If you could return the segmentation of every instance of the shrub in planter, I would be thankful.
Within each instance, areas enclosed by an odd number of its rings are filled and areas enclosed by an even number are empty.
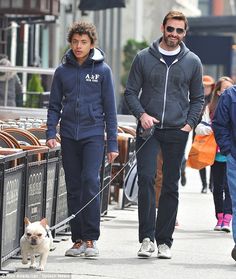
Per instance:
[[[122,64],[123,66],[123,73],[121,77],[121,83],[123,87],[124,88],[125,88],[132,62],[136,54],[141,50],[147,47],[148,47],[148,43],[146,41],[142,41],[140,42],[133,39],[129,39],[125,45],[123,49],[124,59]],[[123,91],[120,97],[120,101],[118,107],[118,113],[127,115],[131,113],[130,112],[124,100],[124,98]]]
[[[123,74],[121,79],[121,83],[123,87],[125,87],[128,77],[129,72],[131,67],[132,62],[136,54],[141,50],[147,47],[148,47],[148,43],[145,41],[137,41],[133,39],[129,39],[125,45],[123,49],[124,59],[122,64],[123,66]]]
[[[27,95],[26,102],[25,106],[28,107],[35,108],[39,108],[40,106],[41,93],[44,92],[44,89],[41,82],[41,78],[39,74],[32,74],[31,78],[29,81],[27,91]]]

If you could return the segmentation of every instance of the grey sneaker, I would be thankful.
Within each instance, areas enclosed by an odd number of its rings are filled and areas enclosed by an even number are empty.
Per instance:
[[[144,238],[142,242],[141,246],[137,254],[140,257],[150,257],[153,252],[155,251],[155,247],[153,242],[149,239],[151,238]]]
[[[73,244],[73,246],[65,252],[65,256],[69,256],[74,257],[82,256],[85,252],[86,247],[85,242],[84,243],[81,239],[81,241],[79,241]]]
[[[161,244],[156,248],[158,248],[158,252],[157,257],[161,259],[171,259],[171,251],[169,247],[165,244]]]
[[[96,241],[94,240],[88,240],[86,241],[85,242],[85,247],[86,245],[85,253],[85,257],[96,257],[100,254],[99,253],[98,249],[96,245]]]

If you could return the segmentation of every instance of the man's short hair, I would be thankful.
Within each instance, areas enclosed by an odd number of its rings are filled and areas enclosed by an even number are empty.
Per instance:
[[[186,17],[182,12],[176,11],[171,11],[167,13],[163,20],[163,26],[165,26],[168,20],[172,19],[184,21],[185,25],[185,30],[189,29],[188,28],[188,22]]]
[[[92,44],[96,44],[95,43],[97,40],[97,34],[95,25],[91,23],[85,22],[75,22],[70,28],[68,32],[67,39],[68,42],[71,43],[73,35],[75,34],[84,35],[82,34],[87,34],[90,39]]]

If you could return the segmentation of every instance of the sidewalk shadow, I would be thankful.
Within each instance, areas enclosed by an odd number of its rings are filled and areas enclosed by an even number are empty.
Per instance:
[[[187,230],[179,228],[176,228],[175,232],[175,237],[181,236],[183,234],[186,240],[203,238],[206,239],[212,239],[225,238],[232,239],[232,234],[221,231],[205,230]]]
[[[231,271],[235,272],[236,266],[235,264],[222,264],[216,263],[218,264],[207,263],[203,264],[197,263],[189,263],[183,264],[182,262],[180,263],[173,263],[170,265],[177,266],[181,266],[189,269],[200,270],[207,270],[211,269],[214,270],[215,273],[217,273],[217,270]],[[224,279],[225,278],[229,278],[225,273]]]

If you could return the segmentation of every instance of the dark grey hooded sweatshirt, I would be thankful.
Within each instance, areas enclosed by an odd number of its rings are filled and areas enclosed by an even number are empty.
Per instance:
[[[159,41],[154,41],[151,46],[139,52],[134,59],[128,79],[126,89],[124,95],[129,108],[135,117],[139,119],[141,113],[145,112],[154,117],[160,121],[157,126],[162,129],[167,129],[182,128],[186,123],[193,127],[198,123],[198,119],[204,102],[204,94],[202,80],[202,65],[199,57],[188,49],[182,41],[180,45],[181,49],[175,61],[168,67],[161,55],[158,49]]]

